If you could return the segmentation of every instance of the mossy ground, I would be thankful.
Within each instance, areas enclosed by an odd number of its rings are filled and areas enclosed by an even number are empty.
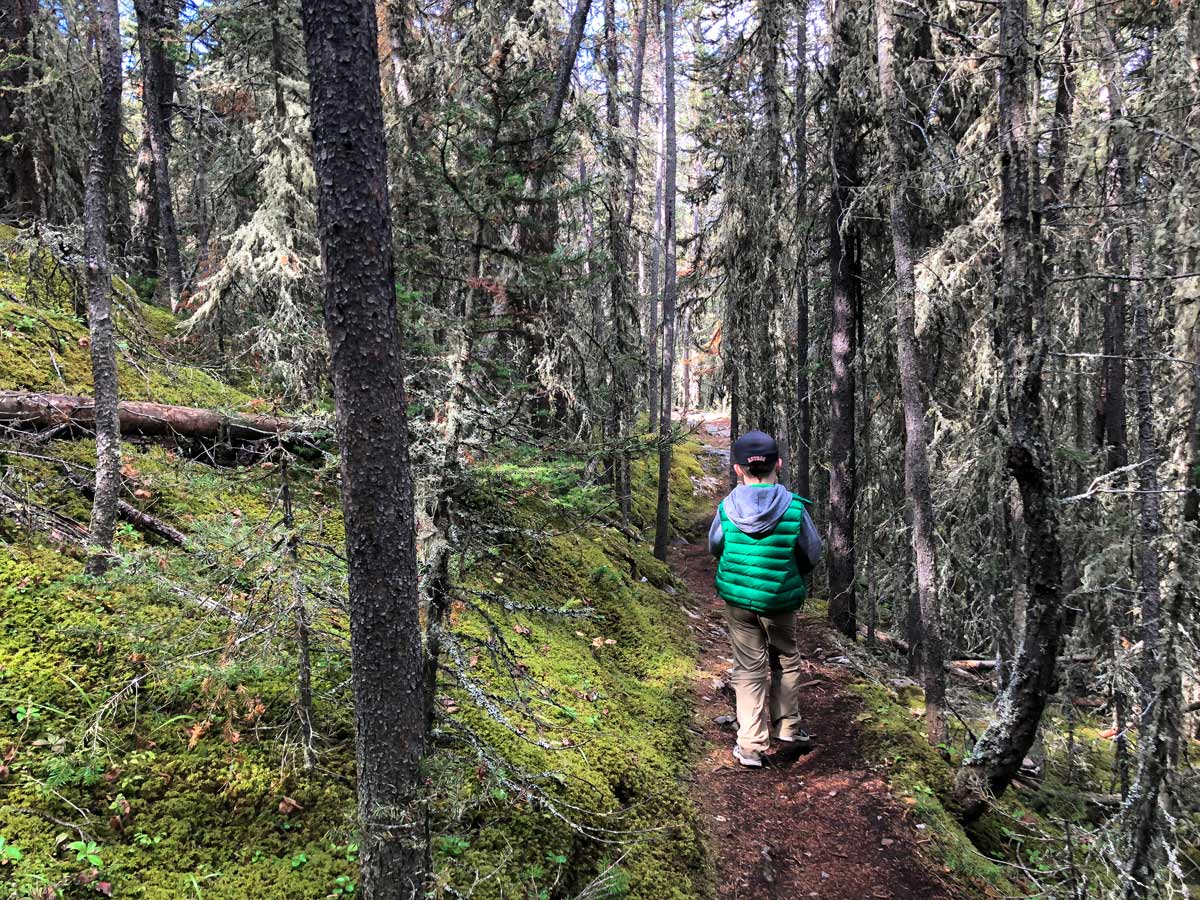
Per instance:
[[[985,727],[986,698],[980,696],[971,710],[982,715],[951,723],[949,744],[939,750],[929,746],[923,733],[923,693],[911,687],[898,691],[873,680],[860,680],[849,687],[864,705],[857,719],[865,755],[883,768],[894,793],[911,808],[917,819],[926,824],[933,857],[944,866],[946,873],[974,895],[1010,897],[1098,895],[1112,884],[1112,869],[1104,854],[1107,843],[1104,820],[1083,799],[1088,794],[1112,794],[1113,743],[1096,717],[1076,711],[1070,723],[1066,711],[1055,705],[1047,712],[1042,732],[1045,755],[1044,772],[1037,786],[1019,784],[1010,789],[982,819],[965,830],[957,818],[953,797],[953,781],[957,765],[971,743],[966,724],[977,734]]]
[[[334,608],[321,613],[333,637],[316,655],[317,725],[322,734],[319,773],[306,776],[296,763],[292,644],[287,629],[234,651],[228,647],[239,629],[194,605],[188,594],[213,594],[248,617],[267,592],[273,562],[242,551],[263,538],[277,486],[271,473],[220,473],[157,448],[127,448],[125,471],[147,493],[146,508],[208,541],[200,560],[148,542],[129,528],[119,536],[131,563],[104,581],[83,576],[78,558],[13,531],[0,562],[0,748],[8,759],[0,789],[0,833],[24,858],[1,870],[19,897],[56,883],[61,896],[88,892],[68,880],[89,868],[57,838],[65,829],[26,808],[84,827],[103,862],[98,878],[123,897],[326,897],[354,873],[351,725],[345,695],[344,617]],[[663,591],[671,577],[642,544],[612,528],[574,524],[548,494],[522,487],[482,467],[480,503],[491,504],[496,493],[527,495],[504,515],[520,532],[463,570],[465,587],[500,594],[517,604],[585,611],[587,619],[462,606],[454,611],[458,639],[473,646],[469,677],[508,704],[509,730],[475,707],[450,678],[444,686],[443,750],[431,762],[435,819],[446,833],[435,842],[435,864],[441,883],[462,889],[481,876],[478,897],[567,896],[619,859],[618,892],[628,897],[691,898],[704,893],[695,880],[702,867],[694,814],[681,787],[687,765],[686,679],[693,663],[678,603]],[[9,480],[72,515],[85,516],[86,507],[44,462],[9,461]],[[298,491],[300,527],[316,542],[340,540],[340,519],[311,493],[337,493],[316,474]],[[517,680],[487,654],[493,625],[514,650]],[[489,749],[485,759],[451,737],[467,728]],[[47,455],[87,455],[86,442],[47,447]],[[300,808],[280,813],[285,796]]]
[[[123,445],[124,498],[188,534],[186,552],[121,524],[116,541],[123,563],[102,580],[83,575],[79,548],[0,519],[0,888],[0,898],[81,897],[111,891],[112,897],[283,900],[345,896],[357,879],[347,624],[336,459],[293,460],[288,470],[300,559],[287,559],[278,459],[238,469],[216,469],[163,446]],[[670,574],[635,532],[653,523],[656,460],[649,438],[635,461],[633,530],[602,524],[612,518],[611,490],[585,479],[585,460],[506,447],[472,467],[461,503],[465,545],[454,567],[462,598],[453,609],[453,642],[465,655],[446,659],[429,781],[437,894],[529,900],[573,896],[603,870],[609,872],[604,895],[656,899],[701,897],[706,890],[695,812],[686,798],[688,691],[693,652]],[[0,388],[89,394],[92,380],[77,278],[45,247],[10,229],[0,231]],[[255,406],[251,397],[204,370],[177,363],[174,319],[114,280],[119,312],[121,394],[127,398],[235,409]],[[91,441],[70,440],[0,448],[0,475],[8,492],[86,523],[90,504],[63,476],[63,465],[90,466],[95,453]],[[294,600],[304,594],[312,622],[318,767],[306,773],[297,742]],[[671,477],[675,522],[689,519],[696,446],[678,445]],[[468,688],[477,688],[499,718],[470,699]],[[571,611],[572,616],[529,612],[524,607]]]
[[[860,681],[849,686],[850,692],[862,701],[863,709],[856,717],[865,756],[883,769],[894,794],[909,807],[917,820],[926,825],[924,832],[932,843],[930,856],[941,863],[951,877],[973,892],[1020,896],[1000,865],[980,853],[953,814],[951,803],[954,769],[927,741],[911,709],[892,691],[873,681]]]
[[[87,325],[79,313],[87,306],[83,278],[33,235],[0,225],[0,389],[38,391],[72,395],[90,395],[92,382]],[[142,302],[134,290],[119,278],[113,278],[120,395],[124,399],[228,409],[246,409],[253,399],[202,369],[168,358],[175,335],[176,320],[169,312]]]

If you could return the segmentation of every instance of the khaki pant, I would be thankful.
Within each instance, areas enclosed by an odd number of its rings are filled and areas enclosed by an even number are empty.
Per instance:
[[[734,666],[729,679],[735,691],[738,727],[738,743],[744,751],[763,752],[769,750],[771,732],[787,737],[799,730],[798,700],[802,657],[796,646],[794,633],[795,612],[763,615],[725,603],[725,615],[733,650]]]

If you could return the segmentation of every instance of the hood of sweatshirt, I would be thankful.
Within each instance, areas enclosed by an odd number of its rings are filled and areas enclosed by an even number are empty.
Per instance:
[[[783,516],[791,502],[792,494],[785,486],[778,484],[762,484],[760,485],[740,485],[734,488],[724,501],[725,514],[743,533],[752,535],[770,531]]]

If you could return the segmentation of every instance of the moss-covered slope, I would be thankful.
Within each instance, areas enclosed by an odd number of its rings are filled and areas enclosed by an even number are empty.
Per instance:
[[[86,307],[85,287],[79,274],[35,235],[0,224],[0,390],[28,390],[73,395],[91,394],[92,384],[87,325],[81,314]],[[246,409],[252,399],[197,366],[186,365],[172,355],[176,319],[169,312],[142,302],[132,288],[118,277],[113,279],[118,347],[118,373],[121,398],[226,409]]]
[[[349,664],[336,457],[290,461],[286,471],[295,524],[282,521],[282,462],[274,457],[245,468],[218,469],[160,446],[123,446],[123,497],[189,535],[189,548],[175,548],[122,524],[116,539],[123,563],[102,580],[83,575],[79,548],[69,540],[0,516],[0,898],[113,896],[135,898],[320,898],[348,895],[357,880]],[[600,876],[596,896],[686,900],[707,891],[694,811],[686,798],[689,640],[671,578],[636,532],[602,523],[610,508],[603,486],[583,484],[585,461],[501,448],[472,468],[461,503],[461,551],[454,559],[459,593],[438,701],[438,726],[428,771],[437,893],[484,898],[573,897]],[[71,283],[49,251],[7,231],[0,254],[0,387],[73,393],[90,391],[85,325],[74,313]],[[169,361],[173,321],[117,284],[121,305],[123,395],[166,402],[238,409],[254,401],[204,371]],[[0,479],[8,495],[85,523],[89,504],[62,473],[91,466],[92,442],[0,443]],[[311,622],[317,765],[306,772],[298,743],[296,611],[301,597]],[[680,444],[670,480],[678,521],[689,521],[696,447]],[[649,447],[635,465],[635,528],[653,518],[655,481]],[[293,534],[300,550],[294,560],[285,551]]]

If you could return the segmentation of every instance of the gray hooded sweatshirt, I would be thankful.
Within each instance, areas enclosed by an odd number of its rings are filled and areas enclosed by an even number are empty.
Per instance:
[[[723,501],[726,515],[744,534],[753,535],[771,531],[783,516],[791,502],[792,494],[784,485],[738,485]],[[823,550],[823,543],[806,508],[802,527],[797,539],[798,556],[802,575],[811,572],[820,560]],[[708,540],[710,553],[719,557],[723,551],[724,535],[719,510],[711,523]]]

